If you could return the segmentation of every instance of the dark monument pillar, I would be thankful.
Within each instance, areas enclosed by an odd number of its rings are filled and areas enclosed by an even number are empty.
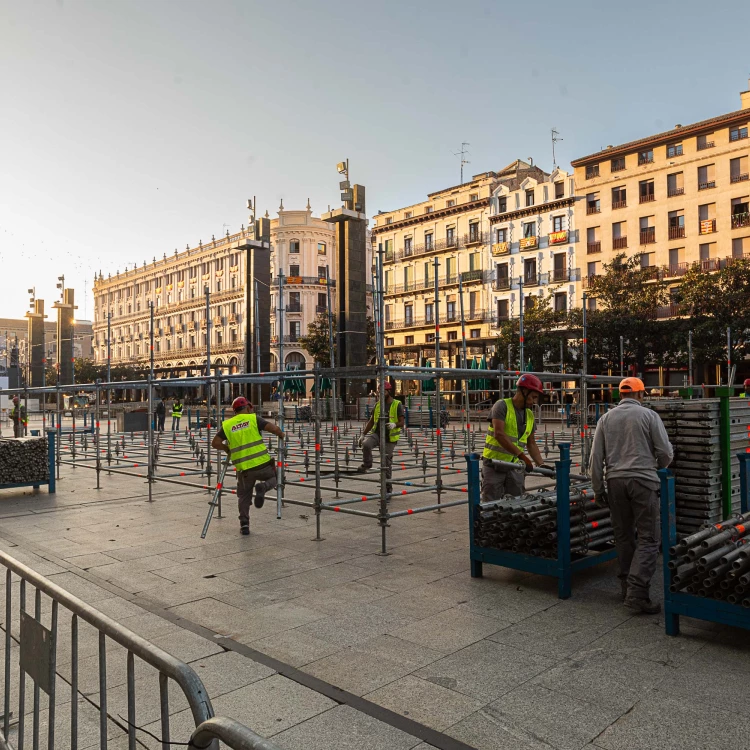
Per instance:
[[[63,289],[63,301],[55,303],[53,307],[57,309],[57,350],[58,372],[58,384],[66,385],[74,383],[73,372],[73,339],[75,327],[75,318],[74,289]]]
[[[27,312],[28,324],[29,368],[29,383],[31,387],[40,387],[44,385],[44,371],[46,364],[45,356],[44,325],[45,317],[43,300],[34,299],[34,312]]]

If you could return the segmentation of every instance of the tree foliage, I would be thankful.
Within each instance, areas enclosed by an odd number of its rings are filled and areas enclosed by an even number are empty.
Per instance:
[[[299,338],[299,343],[315,361],[320,363],[323,368],[330,367],[329,323],[327,313],[320,313],[308,326],[308,331],[306,335]],[[375,343],[375,328],[374,321],[367,317],[367,356],[369,362],[376,352]],[[337,335],[337,326],[335,316],[332,321],[334,344],[334,359],[336,355]]]

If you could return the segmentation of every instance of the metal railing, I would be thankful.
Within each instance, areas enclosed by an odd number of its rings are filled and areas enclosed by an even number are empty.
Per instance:
[[[213,717],[200,724],[191,735],[189,747],[198,750],[210,748],[215,740],[220,740],[233,750],[279,750],[278,746],[254,733],[250,729],[233,719],[222,717]]]

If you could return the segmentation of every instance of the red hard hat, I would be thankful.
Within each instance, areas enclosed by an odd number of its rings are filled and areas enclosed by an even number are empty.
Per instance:
[[[749,378],[744,381],[744,386],[746,389],[750,387],[750,378]]]
[[[232,407],[234,411],[238,411],[246,407],[250,406],[250,402],[244,397],[240,396],[235,399],[232,403]]]
[[[523,388],[537,392],[540,394],[544,393],[542,382],[538,377],[532,374],[526,373],[519,378],[516,385],[517,388]]]
[[[388,381],[387,380],[384,384],[384,389],[387,390],[392,390],[392,383],[391,383]]]

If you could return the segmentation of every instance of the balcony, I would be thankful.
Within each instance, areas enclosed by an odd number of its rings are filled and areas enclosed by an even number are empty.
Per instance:
[[[538,247],[538,238],[535,236],[531,236],[529,237],[525,237],[520,240],[519,246],[521,250],[533,249]]]
[[[674,187],[672,188],[668,188],[668,197],[672,197],[682,195],[684,195],[684,187]]]
[[[626,167],[624,159],[620,160],[612,160],[611,165],[611,172],[616,172],[623,171]]]
[[[711,180],[713,181],[703,182],[698,184],[698,189],[699,191],[716,188],[716,184],[715,180]]]
[[[596,203],[588,203],[586,213],[588,215],[600,213],[600,204]]]
[[[750,227],[750,213],[738,213],[732,215],[731,219],[731,223],[732,229]]]
[[[316,313],[317,315],[322,314],[327,314],[328,312],[328,307],[327,305],[323,306],[319,305],[316,305]]]
[[[567,268],[563,269],[553,269],[550,275],[550,283],[561,283],[569,281],[574,280],[575,272],[569,270]]]
[[[627,206],[627,202],[626,200],[623,200],[619,201],[613,201],[612,206],[613,210],[625,208]]]
[[[470,232],[463,237],[464,243],[467,246],[477,245],[482,244],[486,244],[488,240],[488,234],[480,232],[476,232]]]
[[[582,279],[582,287],[585,289],[591,288],[592,280],[596,278],[595,274],[591,275],[585,276]]]
[[[491,248],[491,252],[492,256],[499,256],[507,254],[510,252],[510,243],[506,241],[502,242],[497,242],[492,244]]]
[[[285,280],[286,284],[291,285],[310,284],[327,286],[327,281],[325,277],[290,276],[287,276]],[[330,286],[335,287],[337,282],[333,279],[330,279]]]
[[[504,291],[510,289],[510,277],[506,276],[501,276],[493,281],[493,289],[496,291]]]
[[[639,202],[641,204],[655,201],[655,193],[647,193],[639,196]]]
[[[413,244],[408,244],[410,245],[405,245],[401,250],[401,257],[408,257],[412,256],[413,252]]]
[[[523,286],[537,286],[541,284],[541,274],[524,274],[523,279]]]
[[[729,137],[730,142],[734,142],[740,140],[748,138],[748,131],[746,127],[738,131],[730,132],[730,139]]]
[[[730,179],[731,183],[737,183],[749,180],[750,178],[750,174],[745,173],[743,174],[735,174],[731,175]]]
[[[668,229],[668,238],[671,240],[685,237],[685,226],[670,226]]]
[[[283,344],[294,344],[299,342],[301,335],[295,334],[288,334],[281,337]],[[280,337],[278,336],[271,336],[270,341],[271,346],[278,346]]]
[[[594,254],[601,253],[601,241],[597,241],[593,242],[587,242],[587,254]]]
[[[568,230],[561,230],[553,232],[548,235],[548,245],[562,244],[568,241]]]
[[[716,219],[709,219],[707,220],[703,220],[699,222],[699,234],[701,235],[710,234],[716,232]]]
[[[706,141],[702,143],[699,141],[697,145],[697,150],[703,150],[707,149],[712,148],[716,145],[714,141]]]
[[[483,277],[483,271],[480,269],[473,270],[467,271],[461,273],[461,282],[466,283],[478,281],[482,281]]]
[[[627,236],[623,237],[613,238],[613,250],[624,249],[628,246],[627,240]]]
[[[585,172],[586,179],[591,179],[600,176],[599,164],[594,166],[590,166],[586,168],[586,174]]]
[[[669,266],[664,269],[664,274],[665,278],[675,278],[680,277],[685,275],[690,268],[691,264],[687,262],[683,262],[675,264]]]
[[[659,319],[663,319],[677,317],[681,315],[680,305],[676,303],[672,303],[668,305],[657,309],[656,317]]]
[[[289,304],[285,306],[285,311],[289,313],[302,313],[302,304]]]
[[[658,266],[644,266],[641,268],[642,276],[643,280],[648,281],[656,280],[661,278],[662,273],[662,269]]]
[[[655,228],[648,228],[648,229],[640,231],[640,244],[643,245],[648,244],[652,244],[656,242],[655,235]]]
[[[500,328],[504,323],[509,321],[510,319],[509,313],[505,312],[494,312],[491,317],[490,324],[493,329]]]
[[[653,154],[639,154],[638,159],[638,166],[654,163],[654,159]]]

